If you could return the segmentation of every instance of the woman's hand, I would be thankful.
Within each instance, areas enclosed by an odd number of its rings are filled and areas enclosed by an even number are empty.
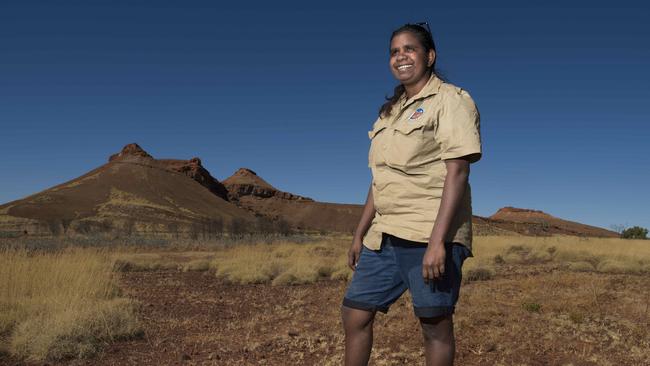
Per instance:
[[[355,236],[353,240],[352,244],[348,252],[348,264],[350,268],[354,271],[358,262],[360,254],[362,247],[362,239]]]
[[[422,270],[422,275],[426,283],[441,278],[445,270],[445,260],[446,252],[444,242],[432,242],[430,241],[423,257]]]

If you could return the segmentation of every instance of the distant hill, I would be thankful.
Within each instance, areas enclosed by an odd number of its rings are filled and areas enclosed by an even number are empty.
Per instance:
[[[352,233],[358,223],[363,205],[319,202],[313,199],[277,189],[250,169],[241,168],[221,183],[203,167],[199,157],[187,160],[171,159],[155,159],[135,143],[127,145],[118,153],[110,156],[107,163],[77,178],[25,198],[0,205],[0,232],[19,233],[42,235],[104,231],[155,233],[194,232],[199,231],[222,232],[244,224],[244,230],[251,230],[262,221],[268,223],[283,223],[295,229]],[[473,216],[474,235],[549,235],[558,234],[588,236],[617,237],[617,233],[600,228],[560,219],[540,211],[508,207],[504,207],[490,217]]]
[[[202,167],[200,159],[180,160],[156,160],[136,144],[128,144],[120,153],[110,156],[109,162],[77,178],[30,196],[0,206],[0,230],[7,232],[26,232],[30,234],[44,234],[69,232],[106,231],[112,229],[143,232],[187,231],[193,225],[210,223],[212,230],[220,230],[234,219],[254,221],[254,215],[227,201],[227,192],[224,186],[214,178]]]
[[[598,237],[619,237],[618,233],[598,227],[583,224],[558,218],[544,212],[537,210],[509,207],[505,207],[500,209],[494,214],[487,219],[493,225],[503,229],[513,231],[527,235],[548,235],[559,234]]]
[[[274,218],[281,218],[286,220],[294,226],[304,229],[310,229],[349,232],[354,232],[364,206],[353,204],[339,204],[314,201],[313,199],[278,190],[250,169],[242,168],[222,182],[228,191],[228,196],[230,201],[256,214]],[[585,236],[612,237],[618,237],[617,233],[604,229],[560,219],[540,211],[508,207],[504,207],[490,217],[473,216],[473,230],[476,235],[523,235],[544,236],[557,234]]]
[[[351,233],[355,229],[362,212],[363,206],[355,204],[345,204],[318,202],[310,198],[278,190],[260,177],[252,170],[245,168],[241,168],[230,177],[224,180],[223,184],[227,188],[229,200],[239,206],[257,214],[274,219],[284,219],[293,226],[300,229],[346,232]]]

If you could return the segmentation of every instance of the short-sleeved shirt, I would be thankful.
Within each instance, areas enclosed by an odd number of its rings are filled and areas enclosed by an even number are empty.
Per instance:
[[[447,171],[444,160],[458,158],[470,155],[477,161],[481,156],[480,120],[478,111],[470,95],[465,91],[432,75],[428,82],[418,94],[407,99],[405,95],[393,105],[390,115],[379,117],[368,134],[371,140],[368,162],[373,174],[372,191],[376,212],[371,225],[364,237],[363,244],[370,249],[380,249],[382,232],[413,241],[428,243],[439,209]],[[472,240],[472,225],[471,192],[469,182],[444,241],[462,243],[471,250]]]

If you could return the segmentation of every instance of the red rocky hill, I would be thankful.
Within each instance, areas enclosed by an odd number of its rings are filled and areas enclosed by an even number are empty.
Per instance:
[[[362,211],[362,205],[318,202],[310,198],[278,190],[260,177],[252,170],[245,168],[240,168],[237,172],[222,182],[228,190],[228,196],[231,202],[256,214],[275,219],[282,219],[300,229],[346,232],[350,233],[355,229]]]
[[[77,178],[33,195],[0,206],[0,232],[26,232],[30,234],[39,234],[118,230],[149,232],[189,231],[196,226],[209,224],[212,230],[220,230],[236,219],[254,221],[254,216],[248,211],[240,208],[227,200],[227,189],[202,166],[200,159],[181,160],[155,159],[136,144],[128,144],[117,154],[110,156],[109,162]]]
[[[0,232],[22,232],[42,234],[112,229],[145,232],[189,232],[199,225],[209,225],[212,230],[225,230],[235,219],[252,224],[260,218],[276,221],[283,220],[296,229],[344,232],[351,233],[355,229],[362,211],[362,205],[319,202],[313,199],[277,189],[250,169],[242,168],[222,182],[213,177],[197,157],[188,160],[170,159],[156,159],[136,144],[128,144],[119,153],[111,155],[107,163],[75,179],[19,200],[0,205]],[[619,234],[604,229],[557,218],[541,211],[504,207],[490,217],[473,217],[473,227],[476,235],[550,235],[557,234],[614,237]]]
[[[557,234],[600,237],[619,237],[618,233],[598,227],[583,224],[558,218],[539,210],[528,209],[509,207],[505,207],[500,209],[494,214],[487,219],[493,226],[527,235],[550,235]]]

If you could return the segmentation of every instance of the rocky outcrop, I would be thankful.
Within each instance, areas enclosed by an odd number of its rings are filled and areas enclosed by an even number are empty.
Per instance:
[[[109,158],[109,162],[115,161],[129,157],[138,157],[148,159],[152,159],[154,158],[144,150],[136,143],[130,143],[123,147],[119,153],[111,155]]]
[[[240,168],[230,177],[222,181],[228,192],[228,196],[229,200],[237,202],[244,196],[251,196],[262,199],[274,197],[278,199],[296,201],[306,201],[313,202],[314,200],[310,198],[281,191],[277,189],[265,181],[249,168]]]
[[[189,160],[171,159],[155,159],[136,143],[132,143],[123,147],[120,152],[109,157],[109,162],[139,163],[156,167],[160,167],[167,170],[183,174],[191,178],[209,190],[216,195],[223,199],[228,200],[228,192],[225,186],[211,175],[202,165],[200,158],[196,157]]]
[[[228,191],[224,185],[215,178],[202,166],[200,158],[195,157],[189,160],[163,159],[158,160],[166,169],[180,173],[181,173],[191,178],[199,183],[216,195],[228,201]]]
[[[504,220],[520,222],[538,222],[544,220],[556,220],[557,218],[540,210],[537,210],[507,206],[500,209],[494,214],[488,218],[495,220]]]

